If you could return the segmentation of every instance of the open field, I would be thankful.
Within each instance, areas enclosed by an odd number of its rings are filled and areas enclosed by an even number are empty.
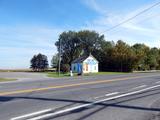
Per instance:
[[[33,70],[29,69],[0,69],[0,72],[31,72]]]

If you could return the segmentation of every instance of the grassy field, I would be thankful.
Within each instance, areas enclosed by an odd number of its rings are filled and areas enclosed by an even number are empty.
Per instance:
[[[60,76],[59,75],[58,73],[54,72],[48,72],[44,74],[47,74],[48,77],[61,77],[65,77],[69,76],[69,73],[62,74],[61,72]]]
[[[0,69],[0,72],[31,72],[31,69]]]
[[[109,75],[122,74],[127,74],[127,72],[100,72],[96,73],[93,73],[83,74],[83,76],[89,76],[102,75]],[[64,73],[66,74],[61,73],[60,76],[59,75],[58,73],[54,72],[48,72],[44,74],[47,74],[48,77],[64,77],[69,77],[70,75],[70,73]],[[73,77],[74,76],[78,76],[77,73],[74,73]]]
[[[89,73],[84,75],[109,75],[122,74],[127,74],[129,72],[100,72],[96,73]]]
[[[0,82],[4,82],[11,81],[15,81],[17,79],[9,78],[0,78]]]

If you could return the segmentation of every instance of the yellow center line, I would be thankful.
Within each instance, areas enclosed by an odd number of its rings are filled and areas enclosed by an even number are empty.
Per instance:
[[[104,80],[93,81],[87,82],[78,83],[70,84],[60,85],[54,86],[50,86],[42,88],[36,88],[28,89],[20,90],[5,92],[0,92],[0,96],[8,95],[12,95],[17,94],[26,93],[35,92],[48,90],[52,89],[63,88],[75,87],[77,86],[90,85],[103,83],[107,83],[112,82],[126,80],[140,78],[144,78],[149,77],[158,76],[160,75],[151,75],[149,76],[139,76],[131,77],[119,78]]]

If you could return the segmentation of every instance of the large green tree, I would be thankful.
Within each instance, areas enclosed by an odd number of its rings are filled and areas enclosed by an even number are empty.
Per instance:
[[[111,61],[110,65],[111,65],[113,71],[115,71],[128,72],[133,70],[133,66],[134,66],[137,60],[136,59],[135,55],[130,46],[121,40],[119,40],[116,44],[114,48],[112,49],[111,53],[111,57],[110,61]]]
[[[93,56],[97,57],[96,58],[99,62],[99,70],[102,71],[110,71],[112,67],[111,64],[112,63],[111,56],[112,56],[111,52],[115,45],[116,44],[112,41],[101,41],[101,49],[96,49],[92,52]]]
[[[58,40],[55,44],[57,47],[58,51],[60,51],[61,57],[61,64],[67,64],[71,65],[71,62],[79,56],[81,52],[80,42],[77,36],[77,33],[74,31],[67,31],[69,32],[64,32],[61,34],[60,35]]]
[[[82,31],[80,31],[76,34],[78,34],[78,39],[81,41],[79,41],[83,50],[84,50],[84,55],[89,55],[89,54],[94,52],[95,50],[99,50],[101,49],[103,44],[105,40],[104,39],[104,35],[100,35],[100,34],[94,31],[84,30]]]
[[[61,34],[60,35],[58,40],[55,44],[57,47],[58,51],[60,51],[61,55],[61,64],[67,64],[71,65],[71,62],[75,59],[81,56],[82,55],[90,55],[88,54],[92,53],[97,50],[100,50],[102,45],[102,41],[105,41],[103,34],[102,36],[95,32],[95,31],[83,30],[85,31],[81,31],[77,32],[73,31],[64,32]]]
[[[48,67],[48,63],[47,56],[44,55],[40,53],[38,55],[34,55],[30,62],[31,64],[30,68],[31,68],[35,71],[43,71],[47,69]]]
[[[156,48],[151,48],[147,55],[147,60],[146,58],[147,65],[148,65],[150,70],[156,69],[158,66],[159,52],[160,51]]]
[[[147,46],[143,44],[137,44],[139,43],[135,44],[131,47],[134,52],[135,53],[138,60],[134,67],[135,70],[145,70],[149,69],[148,62],[147,63],[148,59],[147,61],[148,58],[147,57],[150,50],[151,49]]]

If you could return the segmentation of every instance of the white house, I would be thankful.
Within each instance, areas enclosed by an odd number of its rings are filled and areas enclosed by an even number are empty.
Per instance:
[[[79,74],[84,73],[94,73],[98,72],[98,61],[91,55],[87,56],[83,56],[76,59],[72,62],[71,67],[72,72],[81,73]]]

